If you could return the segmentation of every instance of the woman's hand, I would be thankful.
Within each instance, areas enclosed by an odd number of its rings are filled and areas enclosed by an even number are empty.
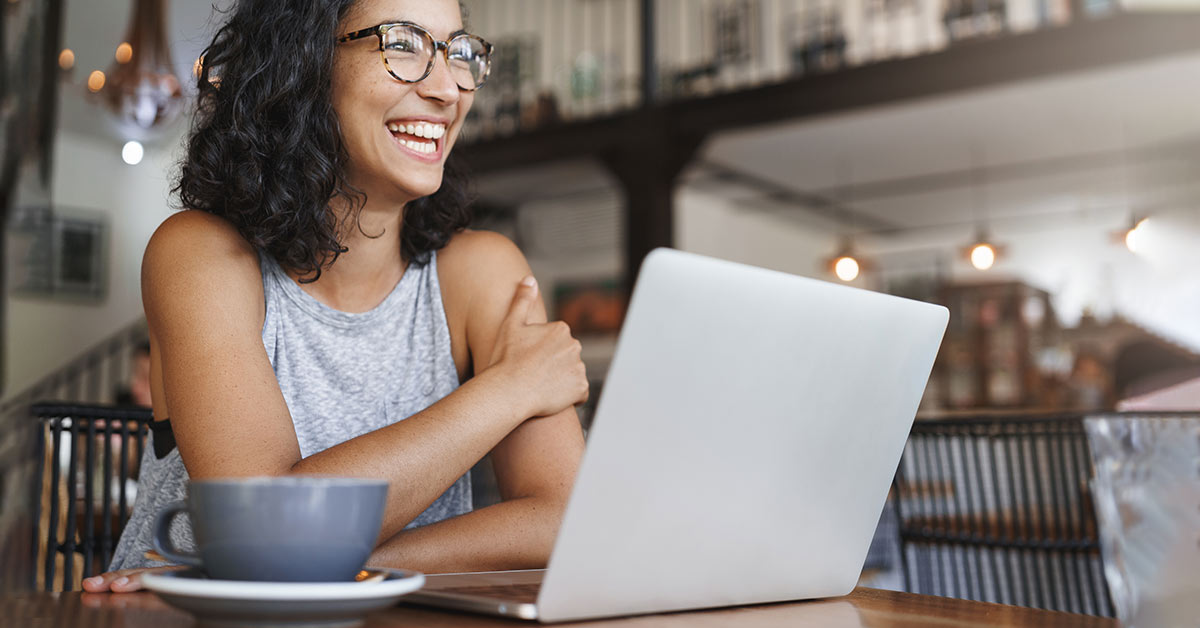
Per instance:
[[[569,327],[561,321],[546,323],[535,322],[531,314],[538,295],[536,280],[528,275],[518,286],[516,293],[496,339],[488,370],[495,368],[504,370],[512,377],[527,416],[534,417],[549,416],[586,401],[589,393],[585,367],[580,357],[581,343],[571,336]]]
[[[82,580],[82,587],[86,592],[93,593],[111,592],[116,593],[125,593],[138,591],[142,589],[142,575],[146,573],[157,573],[182,569],[184,566],[172,565],[168,566],[120,570],[106,573]]]

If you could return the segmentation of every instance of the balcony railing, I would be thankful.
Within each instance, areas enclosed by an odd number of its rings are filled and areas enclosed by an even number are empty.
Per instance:
[[[468,28],[495,43],[497,51],[487,88],[478,92],[465,135],[468,141],[494,139],[555,124],[609,116],[650,103],[669,102],[752,88],[889,60],[938,52],[968,41],[1063,26],[1076,21],[1102,18],[1116,12],[1117,0],[465,0]],[[642,58],[646,47],[654,51],[651,58]],[[653,80],[642,80],[648,69]]]

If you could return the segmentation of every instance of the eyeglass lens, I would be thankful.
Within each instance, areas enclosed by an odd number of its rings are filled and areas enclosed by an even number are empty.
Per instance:
[[[391,72],[404,81],[418,81],[424,78],[434,59],[436,45],[430,36],[419,29],[404,25],[398,25],[387,29],[384,39],[384,56]],[[486,46],[480,39],[469,35],[459,35],[450,41],[448,47],[448,65],[452,76],[459,87],[470,90],[479,87],[486,77],[488,60]]]

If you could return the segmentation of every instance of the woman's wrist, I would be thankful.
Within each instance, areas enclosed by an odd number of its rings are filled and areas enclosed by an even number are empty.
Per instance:
[[[493,400],[504,415],[512,420],[513,428],[534,414],[527,395],[527,387],[520,382],[516,374],[506,367],[501,362],[486,369],[473,378],[477,385],[483,387],[488,398]]]

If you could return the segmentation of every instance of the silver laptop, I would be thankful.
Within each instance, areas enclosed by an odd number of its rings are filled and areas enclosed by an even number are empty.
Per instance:
[[[668,249],[658,249],[644,261],[591,429],[587,449],[546,570],[434,575],[407,601],[550,622],[845,595],[855,586],[948,319],[946,308]]]

